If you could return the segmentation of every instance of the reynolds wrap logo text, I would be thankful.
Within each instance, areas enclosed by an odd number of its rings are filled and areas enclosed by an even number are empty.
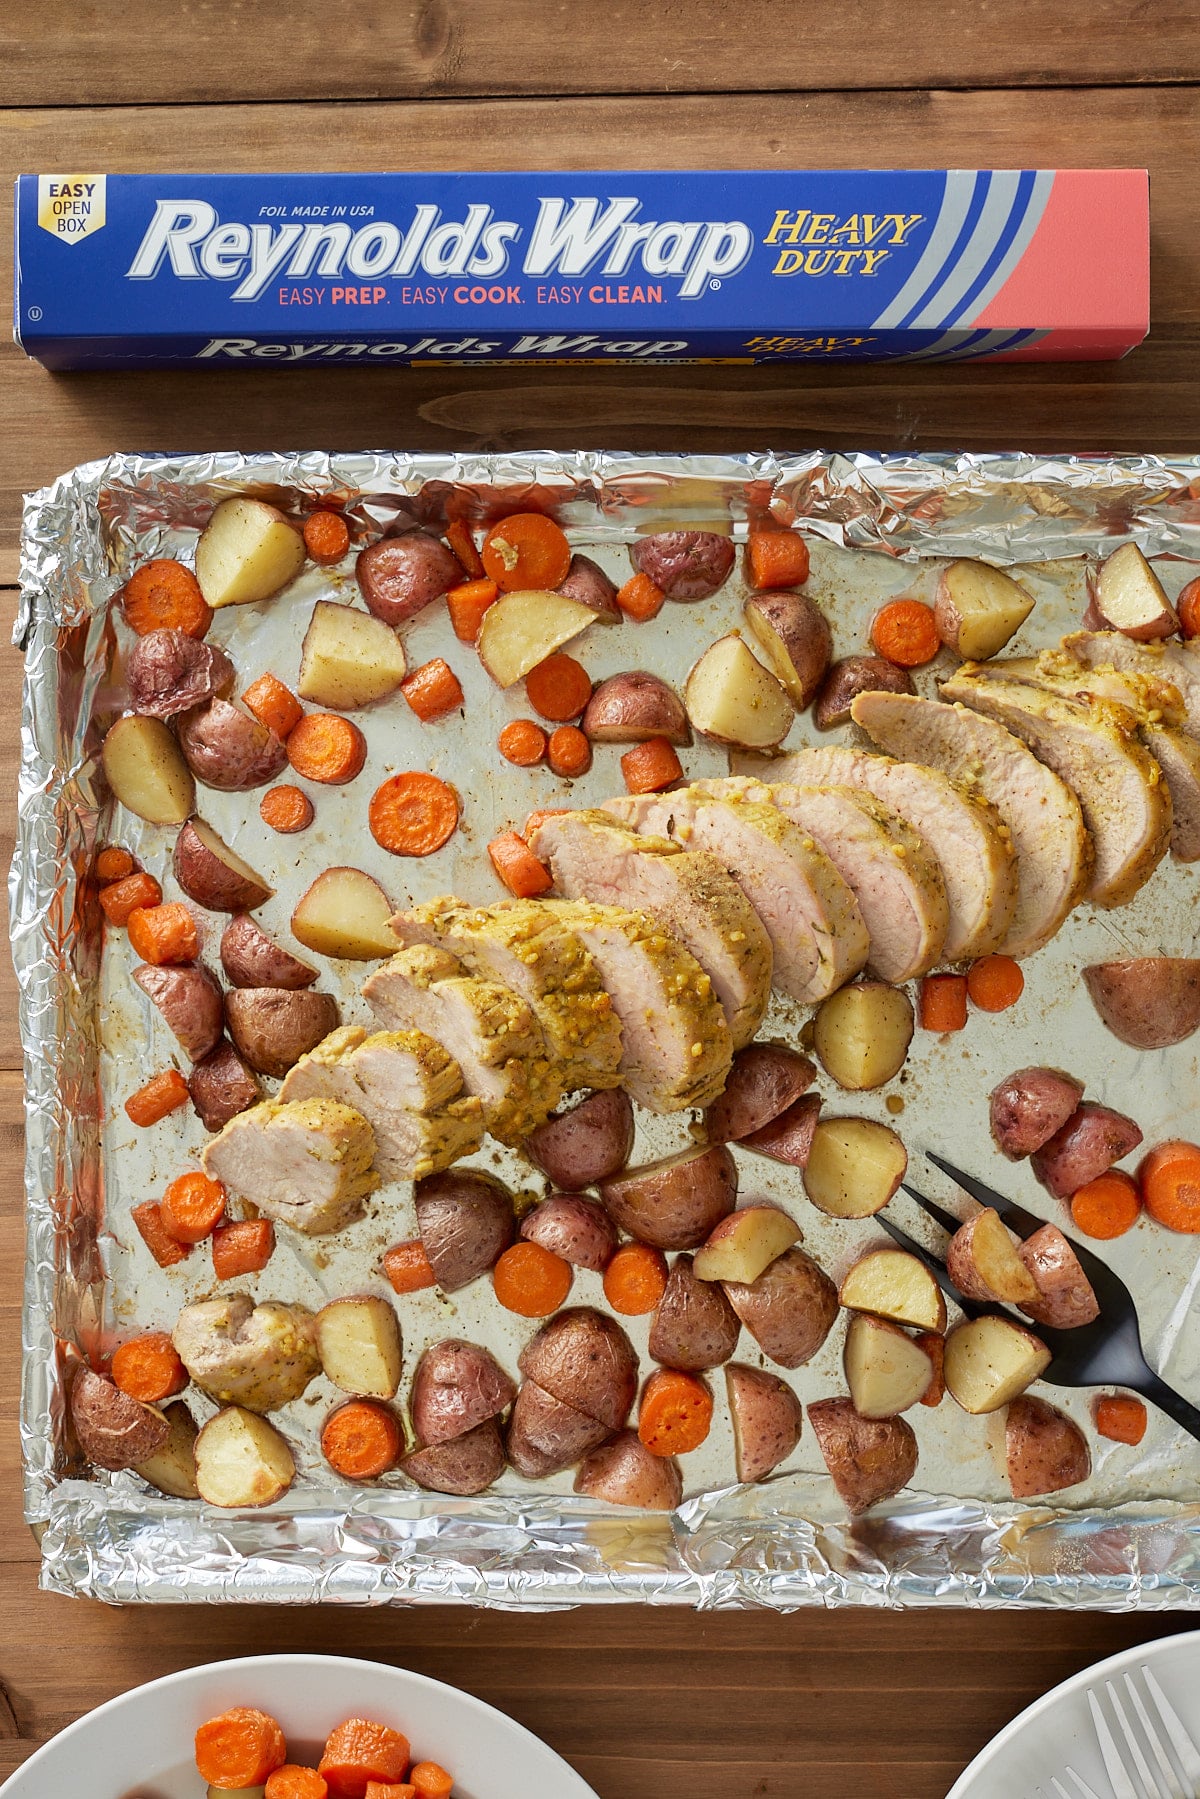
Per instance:
[[[153,280],[167,263],[177,279],[231,282],[233,301],[257,301],[273,279],[290,280],[316,277],[369,280],[454,276],[496,277],[505,273],[525,232],[519,221],[497,218],[489,205],[471,204],[462,219],[444,219],[439,206],[418,204],[407,230],[380,218],[356,226],[340,219],[290,220],[282,224],[222,222],[214,206],[203,200],[161,201],[126,273],[132,280]],[[644,220],[636,197],[541,198],[519,268],[528,276],[624,275],[638,261],[647,276],[679,280],[678,297],[691,300],[743,267],[754,244],[750,228],[740,220]]]

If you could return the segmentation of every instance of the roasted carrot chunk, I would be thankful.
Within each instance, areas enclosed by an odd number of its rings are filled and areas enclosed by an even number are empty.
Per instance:
[[[395,1291],[401,1294],[425,1289],[436,1285],[436,1278],[421,1240],[413,1239],[395,1245],[387,1251],[382,1259],[383,1272]]]
[[[626,616],[636,622],[647,622],[657,616],[665,603],[665,594],[646,574],[638,572],[621,586],[616,595],[616,604]]]
[[[450,590],[446,597],[453,630],[460,641],[471,644],[477,641],[485,612],[499,598],[499,589],[495,582],[485,579],[476,579],[460,585]]]
[[[321,1444],[323,1454],[334,1469],[348,1479],[363,1480],[376,1478],[395,1466],[403,1448],[403,1435],[397,1419],[388,1407],[377,1401],[354,1400],[340,1406],[330,1415],[322,1431]],[[337,1791],[331,1778],[331,1790]],[[322,1761],[322,1770],[329,1777]]]
[[[674,748],[665,738],[656,737],[635,745],[619,759],[627,789],[632,794],[660,791],[670,786],[682,776],[682,766]]]
[[[802,585],[808,578],[810,563],[808,547],[804,538],[794,531],[779,529],[752,529],[748,535],[745,561],[748,583],[756,591],[786,588]]]
[[[139,636],[161,629],[176,629],[193,638],[202,639],[211,627],[213,612],[205,601],[194,573],[174,559],[155,559],[135,571],[127,581],[121,595],[121,607],[128,625]]]
[[[516,766],[529,767],[535,766],[543,760],[547,749],[547,733],[532,720],[523,719],[510,720],[501,730],[497,741],[501,755]]]
[[[224,1216],[228,1195],[223,1184],[196,1169],[177,1177],[167,1186],[161,1205],[162,1222],[169,1235],[181,1243],[195,1244],[207,1237]]]
[[[300,777],[326,784],[342,784],[351,780],[361,771],[366,759],[366,740],[356,725],[338,714],[313,713],[302,718],[289,734],[286,747],[290,763]]]
[[[571,1265],[563,1258],[534,1242],[520,1242],[503,1251],[492,1269],[493,1285],[497,1300],[505,1309],[525,1317],[548,1317],[564,1304],[569,1293],[573,1278]]]
[[[919,999],[919,1015],[922,1028],[936,1033],[948,1033],[963,1029],[967,1022],[968,981],[964,976],[942,974],[926,976],[921,983]]]
[[[156,966],[181,964],[193,961],[199,955],[199,938],[194,918],[188,907],[180,902],[170,902],[148,907],[135,909],[130,915],[127,924],[130,946],[142,961]]]
[[[553,884],[551,875],[518,834],[509,830],[487,844],[488,854],[496,873],[507,888],[516,898],[533,898],[547,891]]]
[[[435,658],[417,668],[402,682],[400,690],[413,712],[424,722],[431,722],[464,706],[463,690],[457,678],[443,658]]]
[[[1156,1222],[1174,1231],[1187,1234],[1200,1233],[1200,1147],[1184,1140],[1170,1140],[1153,1148],[1142,1161],[1138,1174],[1145,1210]]]
[[[646,1381],[639,1409],[638,1434],[644,1446],[653,1454],[666,1457],[689,1452],[700,1446],[709,1434],[713,1411],[712,1397],[703,1381],[691,1374],[669,1369],[660,1369]]]
[[[94,875],[98,883],[102,885],[114,884],[135,872],[136,866],[134,859],[130,853],[124,849],[116,846],[108,846],[97,854],[94,865]]]
[[[268,1263],[275,1247],[274,1225],[269,1219],[237,1221],[226,1225],[217,1225],[212,1234],[212,1258],[215,1277],[221,1281],[230,1280],[261,1271]]]
[[[584,732],[574,725],[562,725],[551,734],[547,750],[547,760],[553,773],[563,779],[576,779],[587,773],[592,765],[592,747]]]
[[[1009,1008],[1020,998],[1024,988],[1024,979],[1019,963],[1007,956],[993,955],[981,959],[972,964],[967,976],[967,989],[971,1002],[979,1009],[990,1012],[998,1012]]]
[[[188,1101],[189,1091],[186,1080],[178,1070],[170,1069],[157,1074],[125,1102],[124,1109],[131,1122],[137,1126],[144,1128],[154,1124]]]
[[[592,694],[592,682],[586,671],[576,659],[560,651],[546,658],[529,671],[525,683],[527,696],[532,707],[540,716],[553,722],[563,723],[579,718]]]
[[[469,526],[462,520],[454,520],[444,532],[445,540],[467,575],[475,580],[484,575],[484,566]]]
[[[1130,1395],[1117,1394],[1098,1397],[1094,1403],[1094,1419],[1098,1434],[1110,1440],[1134,1446],[1141,1442],[1147,1427],[1147,1411],[1143,1401]]]
[[[308,828],[316,813],[310,797],[294,785],[285,784],[268,789],[260,801],[259,810],[262,821],[279,834],[296,834]]]
[[[1142,1208],[1141,1192],[1136,1181],[1123,1170],[1111,1169],[1075,1191],[1069,1200],[1073,1222],[1082,1233],[1095,1239],[1105,1240],[1121,1236],[1137,1222]]]
[[[434,853],[446,844],[457,828],[459,819],[459,801],[454,789],[437,777],[423,771],[409,771],[391,777],[376,790],[368,808],[368,825],[374,839],[384,849],[395,855],[421,857]]]
[[[571,554],[567,539],[557,523],[540,513],[521,513],[509,516],[491,527],[482,543],[481,556],[486,575],[504,592],[532,589],[552,589],[566,578],[570,566]]]
[[[274,1718],[256,1709],[239,1707],[203,1723],[195,1734],[195,1761],[200,1777],[210,1785],[223,1790],[234,1790],[264,1785],[269,1776],[287,1761],[285,1734]]]
[[[146,873],[139,871],[101,889],[98,896],[100,905],[109,923],[118,927],[124,927],[135,910],[156,907],[162,902],[162,891],[157,879]]]
[[[422,1761],[413,1765],[409,1773],[409,1780],[418,1799],[449,1799],[453,1789],[453,1778],[443,1767],[430,1761]]]
[[[111,1365],[112,1378],[116,1386],[131,1397],[148,1404],[157,1404],[181,1392],[189,1384],[189,1376],[169,1335],[164,1332],[151,1332],[121,1344],[114,1352]]]
[[[873,620],[870,633],[872,645],[880,656],[900,667],[909,668],[920,666],[930,661],[938,654],[941,644],[932,609],[922,601],[910,599],[898,599],[882,607]]]
[[[635,1316],[655,1311],[662,1298],[668,1282],[668,1270],[665,1258],[659,1250],[643,1244],[631,1243],[618,1248],[605,1268],[603,1279],[604,1295],[613,1310],[624,1315]]]
[[[326,565],[340,561],[350,547],[350,532],[346,521],[337,512],[323,510],[312,513],[306,520],[303,527],[303,539],[309,557],[316,563]]]
[[[267,1779],[263,1799],[328,1799],[328,1786],[323,1776],[314,1768],[289,1763],[279,1768]],[[397,1789],[390,1786],[387,1790],[393,1799]]]
[[[130,1214],[131,1219],[157,1264],[164,1269],[183,1261],[191,1253],[191,1246],[183,1243],[170,1235],[162,1218],[160,1202],[148,1201],[132,1208]]]
[[[242,702],[258,721],[271,730],[282,740],[286,739],[304,715],[302,704],[288,687],[268,672],[257,678],[243,693]]]

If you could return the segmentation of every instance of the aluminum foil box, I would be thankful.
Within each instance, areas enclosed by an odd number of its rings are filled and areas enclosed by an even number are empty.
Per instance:
[[[196,175],[28,174],[17,178],[15,335],[28,354],[52,368],[333,364],[766,362],[812,360],[1116,359],[1148,331],[1148,177],[1144,171],[807,171],[752,172],[440,173]]]

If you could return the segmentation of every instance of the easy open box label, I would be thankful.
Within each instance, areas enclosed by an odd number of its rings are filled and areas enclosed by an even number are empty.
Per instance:
[[[26,352],[53,368],[466,362],[757,362],[842,359],[1112,359],[1133,347],[1148,330],[1148,180],[1144,171],[888,171],[552,173],[548,174],[32,175],[17,178],[15,331]]]

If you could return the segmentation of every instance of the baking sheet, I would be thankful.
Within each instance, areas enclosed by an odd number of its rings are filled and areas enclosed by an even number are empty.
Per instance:
[[[1114,536],[1135,535],[1175,593],[1200,565],[1200,462],[1006,457],[634,459],[630,457],[119,457],[78,469],[27,502],[19,640],[27,651],[19,840],[10,883],[27,1070],[29,1247],[23,1420],[27,1515],[42,1536],[44,1586],[114,1600],[447,1600],[527,1606],[638,1598],[696,1603],[937,1602],[1186,1605],[1199,1587],[1200,1448],[1156,1413],[1138,1451],[1094,1437],[1091,1480],[1032,1509],[1006,1497],[1002,1415],[972,1419],[952,1404],[909,1413],[922,1453],[913,1491],[855,1524],[847,1522],[808,1430],[783,1472],[761,1487],[738,1489],[720,1377],[713,1434],[684,1464],[687,1498],[671,1520],[625,1513],[573,1496],[569,1474],[533,1486],[510,1472],[485,1497],[463,1501],[417,1492],[399,1474],[363,1490],[337,1480],[320,1457],[315,1433],[336,1392],[322,1377],[276,1418],[296,1449],[301,1479],[275,1508],[232,1515],[150,1494],[133,1475],[91,1475],[72,1457],[61,1404],[64,1360],[101,1351],[132,1328],[171,1327],[181,1305],[214,1290],[206,1251],[168,1272],[151,1264],[127,1215],[195,1157],[206,1135],[190,1112],[137,1132],[120,1107],[151,1070],[179,1060],[176,1042],[132,982],[124,934],[102,943],[95,897],[80,878],[96,840],[128,843],[173,898],[169,833],[99,809],[94,756],[121,703],[120,662],[129,638],[107,604],[132,566],[154,554],[190,554],[214,500],[246,487],[286,506],[334,492],[366,536],[397,519],[491,518],[530,502],[551,504],[575,543],[624,579],[630,538],[647,530],[720,522],[740,537],[750,505],[804,520],[814,559],[808,590],[831,618],[837,655],[864,648],[865,622],[884,597],[927,592],[943,559],[966,553],[1015,566],[1039,601],[1010,654],[1050,644],[1081,618],[1087,564]],[[398,905],[451,891],[482,901],[497,895],[485,842],[538,805],[596,803],[621,789],[617,750],[599,747],[591,774],[572,784],[504,764],[493,748],[502,723],[523,711],[523,689],[500,693],[434,606],[404,630],[410,666],[444,653],[465,687],[463,715],[424,727],[397,701],[355,716],[369,740],[366,771],[346,789],[311,787],[317,822],[299,838],[266,838],[252,794],[200,793],[202,814],[279,888],[258,917],[283,936],[294,901],[322,866],[348,860],[375,874]],[[1193,1045],[1139,1054],[1101,1030],[1077,976],[1081,964],[1108,955],[1191,952],[1197,873],[1166,861],[1131,905],[1113,914],[1080,909],[1050,947],[1028,962],[1022,1003],[943,1042],[918,1031],[906,1070],[884,1093],[847,1096],[822,1079],[827,1111],[877,1116],[898,1128],[930,1193],[956,1204],[950,1184],[920,1161],[926,1147],[965,1162],[1048,1219],[1060,1211],[1022,1166],[999,1165],[987,1132],[987,1091],[1004,1072],[1035,1061],[1066,1066],[1140,1122],[1148,1140],[1189,1133],[1198,1068]],[[1200,1325],[1193,1316],[1198,1263],[1192,1242],[1143,1223],[1104,1252],[1138,1297],[1149,1359],[1183,1392],[1200,1398]],[[409,1187],[393,1184],[377,1193],[366,1218],[335,1238],[305,1239],[287,1230],[252,1293],[309,1303],[374,1286],[379,1251],[416,1230]],[[593,678],[640,665],[680,683],[697,653],[738,619],[744,591],[737,573],[710,602],[667,608],[651,626],[592,626],[579,649]],[[307,570],[282,600],[220,612],[211,636],[232,654],[242,687],[265,667],[291,681],[312,600],[354,596],[351,557],[338,570]],[[464,825],[444,852],[416,863],[387,856],[365,830],[365,798],[390,771],[429,766],[460,788]],[[497,1307],[487,1281],[449,1297],[433,1291],[401,1300],[408,1374],[426,1343],[452,1333],[484,1342],[511,1368],[532,1327]],[[739,1151],[743,1201],[768,1196],[797,1214],[809,1249],[836,1278],[881,1232],[877,1224],[826,1219],[805,1201],[799,1173]],[[805,1403],[844,1391],[840,1328],[791,1380]],[[371,965],[331,962],[319,985],[337,994],[344,1022],[371,1022],[357,991]],[[684,1146],[690,1118],[639,1115],[638,1160]],[[529,1164],[489,1143],[475,1160],[522,1188],[542,1189]],[[725,773],[726,753],[701,743],[684,756],[692,776]],[[795,1039],[805,1014],[777,1000],[764,1029]],[[600,1277],[578,1270],[570,1303],[596,1301]],[[1090,1394],[1055,1391],[1054,1401],[1086,1423]],[[901,1195],[891,1209],[919,1236],[924,1218]],[[222,920],[208,918],[206,955],[214,961]],[[630,1333],[643,1356],[648,1320],[633,1320]],[[785,747],[814,740],[805,716]],[[761,1359],[745,1334],[739,1357]]]

